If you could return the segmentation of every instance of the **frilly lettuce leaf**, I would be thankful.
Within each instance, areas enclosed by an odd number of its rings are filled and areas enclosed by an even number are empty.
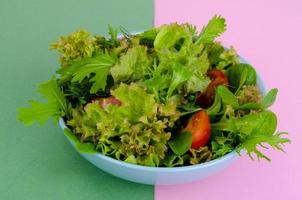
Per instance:
[[[277,117],[273,112],[269,111],[261,111],[263,112],[254,113],[246,115],[242,117],[223,120],[217,123],[212,124],[212,131],[215,132],[220,131],[229,132],[229,138],[232,138],[232,140],[239,140],[240,142],[237,148],[238,153],[243,149],[247,151],[248,155],[252,158],[252,154],[254,154],[259,158],[264,158],[268,160],[270,159],[262,153],[259,149],[259,147],[267,148],[263,145],[267,144],[274,148],[279,150],[283,150],[281,145],[290,142],[287,138],[283,138],[282,135],[285,133],[276,133],[277,121]]]
[[[174,120],[176,120],[175,116],[180,116],[176,109],[176,105],[172,103],[168,105],[163,105],[156,102],[153,95],[147,93],[145,89],[137,84],[126,85],[122,84],[111,93],[122,102],[121,106],[113,105],[108,105],[103,109],[96,103],[89,103],[83,108],[79,108],[73,115],[73,119],[68,122],[68,125],[71,126],[76,134],[80,134],[80,138],[85,141],[93,141],[97,149],[103,153],[128,162],[151,166],[158,166],[161,161],[165,158],[165,153],[168,149],[167,142],[170,138],[171,133],[164,130],[168,127],[173,125]]]
[[[111,68],[111,75],[112,75],[115,82],[118,83],[124,81],[128,82],[133,81],[135,81],[144,78],[144,77],[148,71],[147,70],[149,66],[151,63],[150,59],[147,54],[147,48],[143,46],[134,46],[131,48],[129,48],[127,52],[120,57],[120,62]]]
[[[159,74],[170,77],[169,88],[166,96],[166,100],[176,92],[181,93],[191,93],[205,90],[210,81],[206,76],[206,72],[210,66],[209,60],[203,44],[198,44],[194,43],[194,35],[196,30],[186,24],[182,25],[174,23],[175,24],[165,25],[161,27],[154,41],[154,48],[157,53],[160,62],[157,68],[156,75],[152,77],[159,79],[158,73]]]
[[[79,30],[67,36],[67,37],[63,36],[55,43],[51,44],[50,50],[51,49],[57,50],[60,54],[60,61],[63,67],[64,66],[68,65],[70,62],[74,61],[78,61],[83,58],[90,57],[94,56],[93,55],[99,48],[96,41],[96,38],[91,36],[90,35],[87,31],[83,30]]]
[[[190,164],[192,164],[192,165],[201,163],[206,162],[211,160],[213,156],[212,155],[212,154],[211,150],[207,147],[209,146],[203,146],[205,147],[201,147],[198,149],[190,149],[188,154],[190,155]]]

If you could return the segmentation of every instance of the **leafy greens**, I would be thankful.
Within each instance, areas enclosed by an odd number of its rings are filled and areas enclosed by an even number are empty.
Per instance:
[[[260,150],[268,145],[275,149],[283,151],[282,145],[291,141],[284,137],[285,133],[276,131],[277,125],[277,116],[267,109],[275,102],[278,90],[273,88],[266,95],[257,86],[257,72],[250,64],[240,63],[237,53],[233,47],[227,49],[215,40],[226,30],[225,18],[215,15],[199,33],[194,25],[172,23],[150,29],[138,34],[130,34],[123,26],[120,30],[124,37],[118,37],[118,30],[109,25],[108,37],[97,35],[93,36],[83,29],[66,36],[62,36],[56,43],[51,44],[51,49],[58,51],[61,68],[57,70],[56,75],[38,87],[38,92],[48,101],[44,102],[31,100],[29,107],[18,109],[19,113],[17,118],[26,125],[31,125],[36,121],[43,125],[51,116],[56,120],[63,118],[68,127],[63,132],[80,152],[91,153],[101,152],[103,154],[129,163],[155,167],[164,166],[169,167],[193,165],[221,157],[232,151],[236,151],[240,154],[244,151],[253,159],[254,154],[259,158],[270,159]],[[208,143],[198,148],[191,147],[196,134],[183,128],[196,112],[203,112],[210,117],[211,135]],[[213,91],[211,105],[203,108],[197,101],[199,95]],[[219,70],[220,74],[226,75],[226,84],[222,84],[209,75],[210,70]]]

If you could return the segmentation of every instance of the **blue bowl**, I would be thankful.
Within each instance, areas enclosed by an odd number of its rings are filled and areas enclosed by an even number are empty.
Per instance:
[[[130,181],[144,184],[157,185],[170,185],[181,184],[190,182],[204,178],[216,173],[226,168],[239,158],[238,154],[234,151],[231,152],[220,158],[209,161],[205,163],[198,164],[190,166],[176,167],[151,167],[132,164],[126,162],[120,161],[110,157],[104,155],[100,153],[84,153],[79,151],[75,148],[81,155],[90,162],[99,168],[108,173],[120,178]],[[266,90],[262,81],[258,75],[257,83],[263,94]],[[66,125],[62,117],[59,122],[62,129],[66,128]],[[70,138],[66,137],[72,145],[74,148],[76,144]],[[239,57],[241,63],[247,63],[243,58]]]

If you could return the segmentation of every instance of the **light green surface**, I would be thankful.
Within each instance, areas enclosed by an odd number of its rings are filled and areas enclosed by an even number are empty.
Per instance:
[[[75,199],[120,199],[153,199],[153,187],[136,184],[118,179],[101,171],[78,155],[64,137],[61,129],[50,121],[46,126],[25,127],[15,120],[17,107],[27,105],[27,100],[39,97],[35,92],[37,84],[50,78],[58,66],[56,53],[48,51],[48,45],[61,35],[69,33],[79,28],[84,28],[93,33],[105,33],[108,23],[115,25],[122,25],[129,30],[141,30],[152,26],[153,16],[153,1],[130,0],[124,1],[120,0],[102,1],[93,0],[81,1],[53,0],[49,1],[31,0],[27,1],[7,0],[0,0],[0,89],[1,93],[0,101],[0,199],[6,200],[15,199],[22,200],[31,199]]]

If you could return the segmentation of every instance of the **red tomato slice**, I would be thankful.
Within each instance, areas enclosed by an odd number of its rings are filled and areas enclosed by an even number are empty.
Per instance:
[[[192,141],[191,148],[195,149],[199,149],[201,147],[206,145],[210,138],[211,133],[211,129],[210,122],[207,112],[202,110],[194,114],[189,120],[187,126],[182,130],[185,131],[190,131],[192,134]]]
[[[216,69],[212,69],[207,72],[207,76],[212,80],[208,86],[205,92],[201,93],[197,96],[196,103],[199,105],[203,108],[207,108],[212,105],[213,102],[215,97],[215,92],[216,88],[220,85],[228,86],[229,83],[228,82],[227,76],[220,70]]]

